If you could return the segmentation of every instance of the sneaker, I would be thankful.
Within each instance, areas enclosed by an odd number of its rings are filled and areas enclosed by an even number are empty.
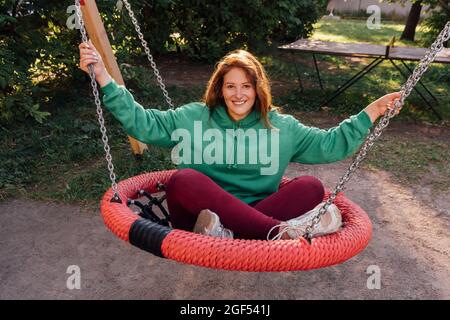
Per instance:
[[[313,218],[317,216],[321,207],[325,204],[322,202],[313,209],[306,213],[296,218],[281,223],[270,230],[267,236],[268,240],[270,239],[270,234],[274,229],[279,228],[279,233],[271,240],[277,240],[282,238],[285,233],[292,239],[297,239],[304,236],[306,233],[306,229],[311,223]],[[318,224],[315,225],[311,233],[312,237],[327,235],[338,231],[342,225],[342,217],[340,211],[336,205],[332,204],[327,209],[326,213],[323,215]]]
[[[233,238],[233,231],[223,227],[217,214],[207,209],[201,211],[197,219],[197,221],[192,232],[207,235],[214,237],[225,238]]]

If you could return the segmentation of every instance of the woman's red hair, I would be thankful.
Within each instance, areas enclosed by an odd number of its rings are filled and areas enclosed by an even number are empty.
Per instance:
[[[272,104],[272,99],[270,83],[262,64],[250,53],[244,50],[236,50],[229,53],[220,61],[216,65],[214,72],[209,80],[207,88],[203,98],[204,103],[212,110],[215,106],[222,105],[226,107],[222,92],[224,77],[232,68],[241,68],[246,74],[251,81],[256,91],[256,97],[254,107],[256,111],[260,112],[262,118],[266,127],[269,128],[271,127],[268,117],[269,111],[276,109]]]

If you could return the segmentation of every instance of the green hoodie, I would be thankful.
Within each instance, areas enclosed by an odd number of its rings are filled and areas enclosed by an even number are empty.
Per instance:
[[[372,124],[370,118],[364,111],[341,122],[339,126],[326,130],[305,126],[292,116],[273,111],[268,114],[273,129],[266,129],[258,111],[254,110],[242,120],[235,121],[230,118],[224,106],[219,106],[211,110],[202,103],[195,102],[179,107],[174,110],[161,111],[156,109],[145,109],[135,101],[130,92],[113,81],[102,88],[104,94],[103,101],[106,107],[123,126],[127,134],[144,143],[172,148],[172,160],[181,168],[192,168],[209,176],[225,190],[247,203],[262,199],[277,191],[284,172],[290,162],[309,164],[329,163],[341,160],[353,154],[364,140]]]

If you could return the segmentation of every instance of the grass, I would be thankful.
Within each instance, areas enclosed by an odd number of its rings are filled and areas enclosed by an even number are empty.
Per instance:
[[[5,131],[0,137],[0,145],[5,146],[0,149],[0,200],[19,196],[42,200],[92,204],[99,200],[99,196],[110,186],[109,178],[93,102],[87,88],[79,90],[80,96],[77,101],[71,102],[55,101],[50,120],[41,125],[30,120],[17,124],[14,130]],[[130,149],[127,138],[120,126],[106,111],[105,116],[114,165],[118,180],[133,176],[146,171],[160,170],[173,167],[170,163],[170,151],[151,146],[151,152],[147,152],[140,161],[135,161]],[[169,88],[170,92],[180,98],[185,96],[182,91],[178,94]]]
[[[448,159],[450,158],[450,150],[447,142],[419,137],[416,139],[394,136],[383,136],[374,147],[370,156],[364,166],[367,168],[374,168],[386,170],[392,174],[402,183],[409,185],[413,184],[423,186],[429,183],[434,190],[444,192],[450,190],[450,168]]]
[[[394,37],[396,38],[395,45],[406,46],[418,46],[416,42],[419,42],[426,31],[422,28],[418,28],[416,32],[415,42],[400,40],[404,25],[398,22],[381,20],[380,29],[368,29],[366,20],[343,19],[341,20],[326,20],[322,19],[314,25],[315,32],[311,38],[317,40],[337,42],[358,43],[367,43],[385,45]]]
[[[288,58],[283,58],[276,62],[279,66],[274,67],[280,70],[291,70],[284,72],[273,72],[275,80],[290,80],[292,84],[290,93],[284,95],[276,100],[278,104],[291,106],[304,110],[320,110],[319,106],[341,85],[365,65],[359,61],[337,57],[319,56],[318,60],[319,68],[324,90],[320,89],[315,69],[310,61],[305,60],[306,56],[302,56],[296,64],[305,88],[304,93],[300,92],[297,78],[294,68]],[[363,77],[335,99],[326,105],[334,112],[338,114],[351,114],[360,110],[371,102],[388,93],[400,90],[406,80],[393,65],[385,61]],[[447,123],[450,118],[450,78],[447,65],[431,65],[421,80],[440,102],[436,104],[420,85],[415,86]],[[400,119],[417,120],[436,123],[442,122],[430,109],[429,105],[422,100],[418,93],[413,91],[407,99]],[[411,62],[405,62],[412,70],[415,65]],[[404,70],[404,66],[399,66]]]
[[[12,128],[0,128],[0,163],[0,201],[18,196],[49,201],[92,204],[97,204],[100,197],[110,185],[95,110],[88,82],[79,87],[54,91],[52,102],[46,107],[53,115],[42,125],[26,119]],[[314,66],[309,55],[291,55],[278,51],[259,56],[274,83],[275,103],[284,108],[286,112],[311,111],[311,117],[324,114],[318,105],[339,85],[368,61],[318,55],[320,69],[325,86],[324,92],[318,87]],[[425,175],[439,190],[448,190],[450,179],[449,164],[450,154],[448,141],[437,141],[418,135],[383,136],[365,164],[366,168],[376,168],[389,171],[407,184],[421,183]],[[328,106],[330,113],[344,117],[358,112],[379,96],[398,89],[405,82],[392,65],[384,63],[367,75]],[[146,153],[141,161],[136,161],[131,153],[127,137],[117,122],[105,111],[106,121],[116,173],[119,180],[147,171],[159,170],[173,167],[170,160],[170,150],[151,147],[151,152]],[[372,31],[364,27],[364,20],[319,21],[313,39],[356,42],[386,43],[392,36],[401,32],[401,24],[383,22],[381,30]],[[124,75],[127,86],[133,93],[136,100],[149,107],[165,109],[164,99],[149,70],[140,66],[128,68]],[[450,117],[450,78],[447,65],[431,65],[423,80],[441,102],[437,108],[447,121]],[[394,122],[438,122],[428,111],[416,93],[412,93],[402,113]],[[169,86],[168,89],[175,105],[200,100],[205,85],[194,82],[181,87]],[[305,89],[302,94],[298,89],[297,75],[292,61],[296,61]]]

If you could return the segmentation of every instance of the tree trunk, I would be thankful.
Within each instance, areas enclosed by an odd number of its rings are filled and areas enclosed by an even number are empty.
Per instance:
[[[16,0],[14,4],[12,9],[12,13],[11,15],[12,17],[16,17],[16,16],[18,13],[20,4],[20,0]]]
[[[422,0],[420,0],[413,3],[406,22],[405,27],[401,36],[400,39],[414,41],[415,34],[416,28],[418,24],[422,7]]]

